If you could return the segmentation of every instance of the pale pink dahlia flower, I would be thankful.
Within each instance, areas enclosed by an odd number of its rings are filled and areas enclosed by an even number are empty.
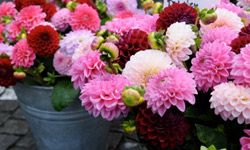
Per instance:
[[[17,10],[15,8],[15,4],[12,2],[5,2],[5,1],[1,3],[0,6],[0,18],[3,18],[1,17],[6,16],[14,18],[17,13]]]
[[[125,68],[124,68],[122,73],[131,83],[135,85],[139,85],[146,86],[149,79],[154,75],[165,69],[172,67],[174,67],[174,65],[169,55],[165,52],[164,52],[157,50],[147,50],[143,51],[140,51],[135,54],[136,55],[131,56],[130,60],[126,63]]]
[[[122,35],[128,31],[128,30],[133,29],[139,29],[144,31],[148,33],[156,30],[156,22],[159,16],[157,15],[152,15],[154,16],[148,15],[134,15],[136,16],[125,18],[116,18],[111,21],[107,22],[103,27],[102,25],[102,29],[106,29],[111,32],[118,33],[116,34]]]
[[[108,9],[108,13],[112,15],[115,15],[120,12],[124,11],[128,11],[132,12],[136,11],[137,7],[137,0],[108,0],[106,1]]]
[[[19,67],[23,67],[27,68],[31,67],[34,63],[34,61],[36,57],[35,53],[32,48],[30,48],[28,44],[26,39],[22,39],[24,40],[21,40],[17,43],[15,45],[13,49],[13,52],[11,57],[12,63],[14,66]]]
[[[69,72],[69,73],[71,76],[71,81],[73,82],[74,86],[74,88],[78,88],[82,89],[87,81],[94,79],[97,76],[103,74],[104,72],[105,63],[100,59],[100,53],[96,51],[92,51],[87,54],[82,56],[75,61],[72,66]]]
[[[238,37],[238,32],[235,31],[227,27],[219,27],[217,28],[216,28],[209,30],[202,35],[202,45],[203,45],[207,43],[211,43],[216,41],[217,42],[223,42],[227,44],[228,45],[230,45],[233,39],[236,39],[234,38]]]
[[[238,123],[241,124],[245,122],[245,124],[250,124],[250,88],[246,88],[242,86],[238,85],[233,84],[235,83],[230,82],[228,83],[223,83],[214,87],[214,91],[211,94],[212,96],[210,100],[209,100],[211,104],[210,107],[215,109],[215,114],[221,116],[223,120],[232,120],[236,118],[237,118]]]
[[[13,55],[12,54],[13,48],[14,47],[3,43],[0,43],[0,55],[5,54],[9,56]]]
[[[240,15],[244,14],[244,10],[241,8],[230,2],[223,2],[221,1],[217,6],[217,8],[221,8],[226,9],[235,13],[238,15]]]
[[[27,7],[26,7],[21,10],[16,17],[16,20],[20,26],[25,28],[28,32],[32,29],[31,28],[38,24],[40,24],[40,23],[45,21],[46,14],[41,11],[43,11],[41,7],[40,6],[32,5]]]
[[[123,90],[125,87],[130,85],[128,80],[124,77],[122,75],[118,75],[106,74],[107,75],[97,77],[96,79],[92,80],[83,87],[85,88],[82,89],[80,98],[82,102],[82,104],[87,111],[95,117],[97,117],[100,115],[105,119],[110,121],[122,115],[126,116],[129,110],[125,105],[122,100],[121,94]]]
[[[152,109],[153,113],[158,113],[161,117],[164,116],[165,112],[172,106],[176,106],[180,111],[184,112],[185,110],[185,101],[189,102],[191,104],[195,104],[195,98],[194,94],[197,94],[196,85],[192,74],[183,69],[174,68],[170,68],[162,71],[158,74],[152,77],[149,81],[147,85],[146,90],[144,97],[144,98],[147,102],[147,107]]]
[[[71,69],[72,63],[72,57],[66,54],[59,51],[57,51],[54,56],[53,63],[53,65],[55,69],[58,73],[62,75],[66,75],[69,76],[69,70]]]
[[[249,150],[250,148],[250,130],[248,129],[249,130],[244,130],[244,132],[248,135],[244,137],[242,137],[240,138],[241,150]]]
[[[55,13],[51,19],[52,24],[57,28],[55,29],[57,29],[62,32],[64,32],[69,26],[70,15],[70,11],[68,9],[64,8],[62,9],[61,9]]]
[[[189,59],[189,55],[193,54],[190,48],[192,45],[195,45],[195,41],[196,35],[192,30],[192,29],[191,25],[188,25],[184,22],[178,23],[180,22],[177,22],[173,24],[167,29],[166,36],[166,50],[175,63],[179,66],[182,66],[182,61],[185,61]]]
[[[211,88],[223,82],[227,82],[231,68],[232,68],[232,62],[234,55],[234,54],[231,50],[231,48],[224,43],[214,42],[212,43],[208,43],[203,46],[196,54],[196,57],[192,60],[192,64],[191,71],[193,72],[197,86],[198,90],[202,90],[202,91],[206,92]]]
[[[250,45],[249,43],[246,47],[242,48],[240,54],[239,54],[234,58],[231,73],[231,75],[234,80],[234,83],[244,85],[250,87]]]
[[[217,9],[216,10],[217,18],[215,22],[211,23],[212,24],[205,25],[201,22],[200,21],[201,26],[201,30],[203,33],[211,29],[219,27],[227,27],[237,32],[239,32],[244,25],[241,19],[237,14],[226,9],[219,8]]]
[[[87,29],[93,31],[93,32],[97,31],[100,27],[100,22],[101,22],[97,12],[94,8],[91,7],[86,4],[81,4],[77,6],[74,12],[71,13],[69,23],[73,30]]]

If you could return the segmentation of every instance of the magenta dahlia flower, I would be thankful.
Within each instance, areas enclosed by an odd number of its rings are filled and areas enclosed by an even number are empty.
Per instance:
[[[69,26],[70,15],[70,11],[68,9],[64,8],[62,9],[61,9],[54,14],[51,19],[52,24],[57,28],[55,29],[57,29],[62,32],[64,32]]]
[[[105,64],[100,58],[100,53],[96,51],[92,51],[87,54],[82,56],[75,61],[72,66],[69,72],[70,76],[71,74],[71,79],[76,89],[78,88],[82,89],[84,87],[85,83],[92,79],[93,79],[98,75],[99,75],[103,74],[104,70]]]
[[[24,28],[28,31],[30,31],[32,28],[33,27],[40,23],[45,21],[46,14],[41,11],[43,11],[41,7],[36,5],[33,5],[26,7],[21,10],[16,17],[16,20],[20,26]]]
[[[192,74],[183,69],[173,68],[169,68],[152,77],[149,81],[146,88],[146,92],[144,98],[147,102],[147,107],[152,109],[153,113],[158,113],[161,117],[164,116],[165,112],[172,106],[176,106],[180,111],[184,112],[185,110],[185,101],[189,102],[190,104],[194,104],[195,102],[195,96],[193,95],[197,94],[196,85]]]
[[[89,81],[84,87],[81,92],[81,94],[80,98],[82,102],[82,104],[87,111],[95,117],[99,116],[100,115],[105,119],[109,120],[110,121],[114,119],[119,117],[121,115],[127,115],[127,114],[129,110],[125,105],[122,100],[121,94],[123,90],[125,87],[130,85],[128,80],[123,76],[121,75],[105,74],[104,76],[100,76],[94,79]]]
[[[203,46],[196,54],[196,57],[192,60],[192,64],[191,71],[193,72],[197,86],[198,90],[202,90],[202,91],[206,92],[211,88],[223,82],[227,82],[232,66],[232,61],[235,54],[231,51],[231,48],[224,43],[214,42],[212,43],[208,43]]]
[[[36,57],[35,53],[31,47],[29,47],[29,46],[26,39],[22,39],[24,40],[21,40],[17,43],[15,45],[13,49],[13,52],[11,57],[12,63],[14,66],[19,67],[23,67],[27,68],[31,67],[34,63],[34,61]]]
[[[234,80],[234,83],[244,85],[250,87],[250,45],[249,43],[246,47],[242,48],[240,54],[239,54],[234,58],[231,73],[231,75]]]
[[[244,131],[247,135],[247,136],[240,138],[241,150],[249,150],[250,148],[250,130],[248,129],[249,130],[244,130]]]
[[[203,34],[202,39],[202,45],[206,44],[207,43],[211,43],[215,42],[215,41],[220,43],[223,42],[227,44],[228,45],[230,45],[233,40],[238,37],[238,32],[235,31],[227,27],[218,27],[220,28],[216,28],[209,30]],[[225,34],[226,33],[228,34]]]
[[[93,31],[93,32],[97,31],[100,27],[100,19],[96,10],[90,6],[89,6],[86,4],[81,4],[76,7],[75,11],[71,13],[69,23],[71,26],[73,30],[87,29]]]
[[[69,70],[71,69],[72,63],[72,58],[71,56],[61,52],[62,51],[57,51],[54,56],[53,63],[53,65],[55,69],[59,74],[64,75],[68,75],[69,77]]]
[[[12,2],[5,2],[5,1],[1,3],[0,6],[0,18],[3,18],[1,17],[6,16],[14,18],[17,13],[17,10],[15,8],[15,4]]]

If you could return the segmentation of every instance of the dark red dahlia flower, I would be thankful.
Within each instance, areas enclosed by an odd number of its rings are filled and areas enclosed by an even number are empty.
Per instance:
[[[250,23],[249,25],[242,28],[240,34],[239,32],[239,36],[243,36],[250,35]]]
[[[27,40],[30,47],[34,50],[36,54],[40,56],[45,57],[53,56],[59,47],[59,42],[60,38],[58,32],[48,25],[47,26],[41,25],[40,25],[32,29],[28,35]]]
[[[190,129],[190,125],[186,119],[184,117],[181,112],[178,111],[168,110],[163,117],[161,117],[157,114],[153,114],[151,110],[146,108],[146,106],[145,105],[140,108],[138,113],[136,117],[136,125],[137,131],[142,140],[148,143],[154,147],[164,149],[168,148],[173,149],[178,145],[182,145],[184,143],[185,139],[188,134]]]
[[[94,0],[76,0],[76,2],[83,4],[85,3],[94,8],[95,10],[96,8],[96,6],[94,2],[92,1]]]
[[[230,46],[231,46],[233,51],[237,54],[239,54],[241,49],[242,48],[246,46],[246,45],[250,43],[250,35],[245,35],[247,36],[240,36],[235,39],[232,41]]]
[[[12,67],[11,60],[7,57],[2,57],[1,55],[0,60],[0,86],[8,87],[13,85],[17,82],[16,81],[13,74],[14,74],[13,65]]]
[[[16,6],[16,9],[19,10],[20,10],[25,7],[32,5],[44,5],[46,2],[46,0],[15,0],[14,2]]]
[[[52,3],[47,3],[43,5],[42,6],[43,12],[47,13],[46,14],[46,16],[45,20],[48,21],[50,20],[53,15],[57,12],[56,6]]]
[[[176,22],[185,22],[188,24],[194,24],[196,20],[197,16],[197,11],[192,7],[185,3],[175,3],[167,7],[160,13],[159,18],[156,23],[157,30],[165,30],[172,24]]]
[[[129,61],[130,57],[135,54],[135,53],[139,51],[148,49],[150,48],[148,40],[148,34],[145,32],[139,29],[131,29],[121,37],[121,39],[117,45],[119,49],[119,57],[117,62],[121,65],[121,66],[123,69],[127,61]]]

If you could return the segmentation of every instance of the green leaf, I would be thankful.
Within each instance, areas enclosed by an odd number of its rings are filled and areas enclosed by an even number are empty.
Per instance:
[[[196,123],[197,135],[198,139],[207,146],[209,146],[213,145],[217,147],[218,148],[225,148],[227,144],[226,138],[224,134],[220,132],[215,129],[205,126],[197,124]]]
[[[54,88],[52,95],[52,102],[53,106],[56,111],[61,111],[72,103],[78,97],[79,93],[79,91],[74,89],[72,83],[68,79],[66,80],[59,80]]]

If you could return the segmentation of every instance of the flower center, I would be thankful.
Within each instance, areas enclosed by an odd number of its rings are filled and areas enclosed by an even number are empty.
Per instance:
[[[0,67],[0,77],[5,77],[7,73],[7,70],[2,68],[2,70]]]
[[[41,38],[44,42],[45,41],[49,40],[49,36],[48,33],[43,33],[41,34]]]
[[[120,2],[116,4],[116,9],[120,11],[126,10],[126,9],[125,5],[121,2]]]
[[[84,21],[88,21],[90,19],[88,15],[83,15],[83,19]]]

